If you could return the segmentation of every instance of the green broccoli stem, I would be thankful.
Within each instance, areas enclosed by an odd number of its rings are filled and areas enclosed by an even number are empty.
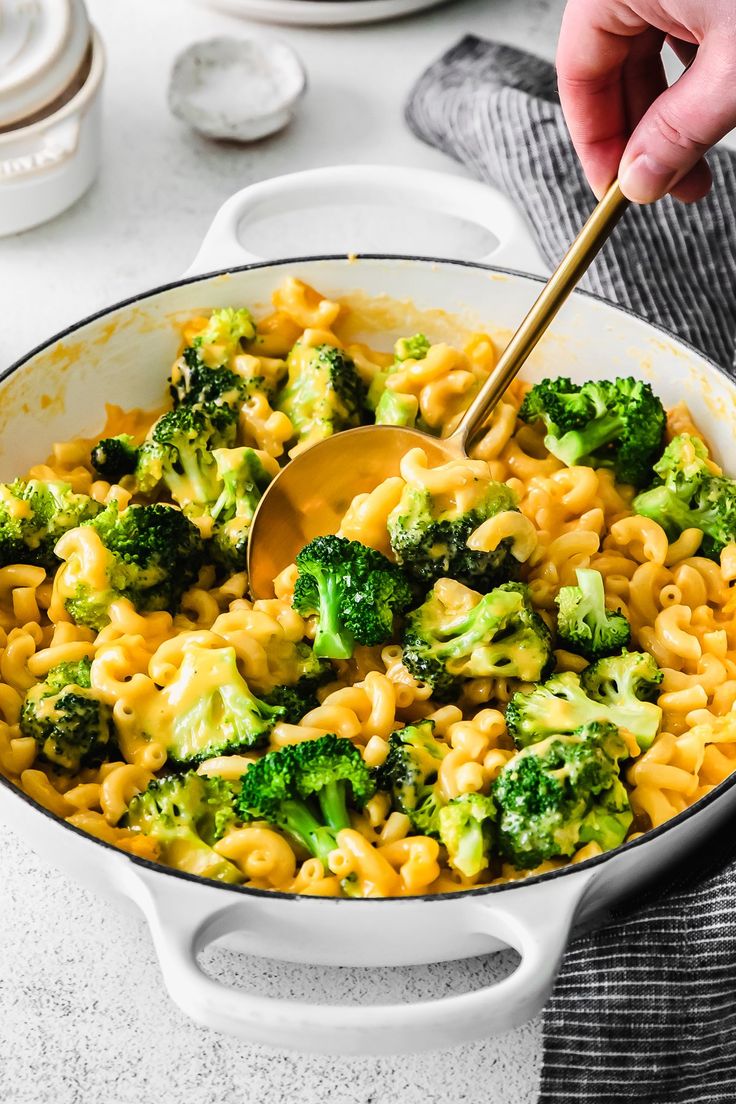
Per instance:
[[[443,660],[469,655],[478,644],[493,637],[494,631],[497,627],[498,618],[495,613],[490,613],[490,627],[484,613],[488,613],[488,605],[480,603],[470,610],[461,622],[453,622],[453,636],[448,640],[435,648],[437,657]]]
[[[579,569],[577,573],[577,581],[582,595],[581,614],[581,619],[590,625],[594,644],[598,644],[601,632],[605,633],[608,624],[605,601],[605,590],[602,575],[598,571],[587,569]]]
[[[371,382],[367,393],[366,402],[367,408],[375,413],[385,392],[386,381],[391,374],[391,369],[386,369],[376,373]]]
[[[694,511],[676,494],[665,486],[659,486],[641,493],[634,499],[633,507],[637,514],[648,517],[658,522],[665,530],[669,536],[674,537],[684,530],[691,527],[700,528],[707,532],[709,518],[700,511]]]
[[[222,511],[228,507],[232,502],[234,497],[226,484],[220,494],[215,503],[210,510],[211,517],[216,521]]]
[[[598,620],[605,616],[605,590],[601,573],[591,569],[579,569],[576,574],[577,582],[582,594],[586,613],[590,612]]]
[[[581,430],[570,430],[558,438],[548,434],[545,438],[545,445],[555,456],[568,466],[574,465],[582,458],[590,455],[603,446],[609,444],[617,438],[624,426],[619,415],[607,414],[594,420]]]
[[[302,802],[295,800],[286,800],[280,805],[284,830],[313,855],[321,861],[325,872],[329,874],[328,856],[337,846],[337,841],[332,829],[320,824],[307,806]]]
[[[414,427],[419,413],[419,405],[417,397],[395,393],[385,389],[375,409],[375,420],[377,424]]]
[[[340,600],[340,581],[334,574],[320,573],[317,579],[319,598],[319,616],[313,651],[319,657],[334,659],[351,659],[355,646],[354,637],[340,622],[339,616]]]
[[[212,497],[213,483],[212,479],[208,479],[204,466],[208,461],[211,469],[215,466],[210,454],[198,454],[194,451],[182,450],[178,453],[180,463],[183,470],[183,477],[173,471],[168,478],[170,489],[174,497],[182,500],[189,499],[194,502],[203,503],[210,501]]]
[[[344,780],[334,780],[328,782],[317,794],[319,805],[327,825],[335,832],[351,827],[347,806],[347,787]]]
[[[160,846],[162,860],[168,864],[192,874],[218,881],[234,884],[244,879],[235,865],[218,855],[209,844],[202,839],[194,826],[186,822],[176,824],[173,828],[155,821],[149,829],[143,828]]]
[[[598,806],[594,806],[581,823],[579,838],[581,843],[595,842],[605,851],[614,849],[622,844],[631,825],[632,817],[630,811],[623,811],[617,814],[603,811]]]
[[[356,898],[361,898],[362,896],[356,875],[352,874],[342,879],[340,883],[342,889],[347,897]]]
[[[450,854],[451,862],[459,871],[467,876],[471,876],[486,865],[484,853],[485,847],[485,842],[482,822],[471,818],[464,826],[461,833],[457,850]]]

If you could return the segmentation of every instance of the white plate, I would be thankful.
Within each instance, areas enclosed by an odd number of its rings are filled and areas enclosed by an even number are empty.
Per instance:
[[[198,0],[198,2],[233,14],[269,23],[304,25],[341,25],[367,23],[395,18],[448,2],[448,0]]]

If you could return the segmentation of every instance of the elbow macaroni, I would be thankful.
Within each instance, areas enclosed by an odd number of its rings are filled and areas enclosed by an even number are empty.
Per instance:
[[[702,533],[690,528],[672,542],[658,524],[632,513],[630,488],[617,486],[610,471],[581,466],[566,468],[546,451],[540,433],[516,420],[525,385],[515,382],[489,419],[469,458],[431,467],[421,448],[406,453],[398,475],[351,501],[339,533],[391,555],[386,524],[407,483],[431,493],[441,509],[471,509],[490,479],[506,482],[520,505],[480,524],[468,541],[469,548],[490,552],[507,540],[536,607],[549,620],[560,587],[574,584],[576,567],[593,567],[604,576],[607,603],[631,620],[634,647],[650,651],[664,672],[658,703],[663,712],[663,728],[649,749],[631,760],[625,775],[635,816],[631,837],[666,821],[704,795],[736,769],[736,543],[725,548],[718,562],[699,555]],[[157,843],[123,826],[128,803],[166,766],[166,730],[173,716],[166,694],[192,642],[205,649],[233,649],[240,674],[256,694],[265,695],[285,683],[291,649],[313,630],[291,606],[295,570],[281,573],[273,600],[250,602],[243,571],[216,586],[214,572],[205,570],[184,597],[179,614],[137,612],[127,600],[112,604],[109,624],[97,634],[71,623],[63,605],[81,571],[104,578],[107,553],[92,529],[66,533],[59,546],[67,563],[50,579],[44,569],[23,563],[0,567],[0,771],[38,803],[72,825],[137,856],[158,859]],[[359,648],[319,693],[319,703],[295,723],[277,722],[269,737],[272,750],[331,732],[355,744],[371,768],[384,763],[392,731],[426,717],[448,750],[438,770],[438,788],[446,801],[465,793],[488,793],[499,772],[514,754],[502,711],[519,684],[507,679],[477,678],[467,681],[460,703],[440,706],[403,665],[401,645],[392,642],[381,648]],[[340,833],[326,869],[265,821],[234,827],[213,846],[251,886],[317,896],[340,895],[345,884],[362,897],[442,892],[518,878],[524,874],[503,864],[472,881],[451,870],[438,840],[412,833],[410,821],[379,792]],[[347,308],[294,278],[274,292],[274,312],[258,323],[256,335],[231,366],[244,379],[263,377],[270,392],[285,378],[287,354],[296,341],[347,348],[366,386],[385,372],[387,390],[416,399],[423,423],[434,432],[450,432],[496,362],[494,342],[486,333],[473,334],[462,348],[433,344],[424,358],[393,365],[392,355],[352,341]],[[65,780],[52,773],[19,725],[23,697],[53,666],[91,658],[92,688],[113,710],[119,758]],[[290,419],[272,406],[266,390],[253,392],[240,413],[240,442],[261,450],[274,473],[294,435]],[[48,463],[34,466],[31,476],[63,480],[101,502],[128,503],[130,491],[96,478],[89,464],[89,441],[57,445]],[[197,770],[236,784],[261,751],[208,758]],[[109,406],[106,432],[144,437],[153,416]],[[668,433],[699,433],[683,403],[669,412]],[[472,604],[472,593],[451,579],[439,584],[458,609]],[[555,653],[558,670],[581,670],[586,661],[562,648]],[[601,852],[590,843],[572,857],[576,863]],[[197,318],[190,325],[189,340],[206,324]],[[557,859],[537,869],[555,869]]]

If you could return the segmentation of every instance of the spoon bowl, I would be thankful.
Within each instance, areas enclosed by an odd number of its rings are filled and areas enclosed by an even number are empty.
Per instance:
[[[385,479],[398,475],[402,458],[412,448],[423,448],[431,465],[442,464],[463,454],[453,438],[442,440],[410,428],[379,425],[344,431],[310,447],[284,467],[269,486],[254,515],[249,538],[249,576],[251,593],[255,599],[273,596],[273,579],[294,560],[296,555],[313,537],[337,532],[346,511],[355,495],[371,491]]]
[[[273,579],[293,561],[298,551],[315,536],[338,532],[345,511],[356,494],[373,490],[382,480],[399,474],[401,459],[411,448],[422,447],[432,466],[467,455],[467,449],[614,228],[629,203],[615,180],[598,204],[508,344],[451,436],[440,439],[410,428],[373,425],[339,433],[305,450],[290,461],[268,487],[255,512],[248,543],[248,567],[250,591],[254,600],[273,596]]]

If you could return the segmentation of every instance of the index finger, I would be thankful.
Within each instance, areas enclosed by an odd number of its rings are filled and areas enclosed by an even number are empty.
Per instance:
[[[570,0],[565,9],[557,54],[557,70],[560,99],[573,142],[594,191],[600,196],[614,178],[629,135],[624,78],[625,64],[633,52],[659,54],[663,37],[661,32],[650,27],[644,20],[630,12],[626,21],[598,0]]]

